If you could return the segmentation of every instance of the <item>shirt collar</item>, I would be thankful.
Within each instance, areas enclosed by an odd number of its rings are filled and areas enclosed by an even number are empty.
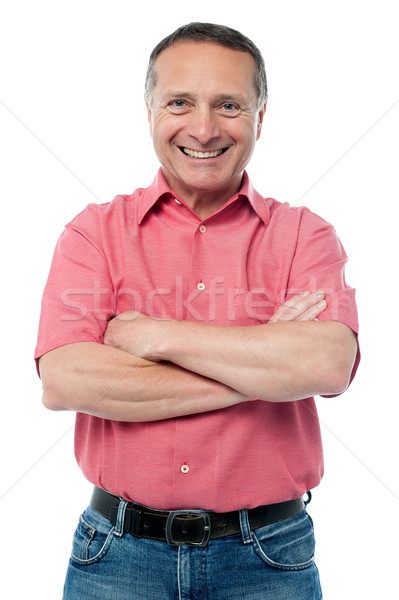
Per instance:
[[[162,173],[162,168],[160,168],[151,185],[145,189],[142,195],[138,213],[138,223],[140,224],[149,210],[153,207],[160,198],[165,195],[170,195],[175,197],[175,195],[168,185]],[[228,201],[229,203],[240,198],[244,198],[249,202],[253,209],[267,226],[270,218],[270,213],[267,200],[260,195],[254,188],[246,171],[244,171],[241,190]]]
[[[256,191],[252,184],[246,171],[244,173],[241,189],[238,193],[238,197],[242,197],[246,198],[256,213],[266,225],[269,223],[270,217],[269,202],[262,196]]]
[[[162,196],[168,194],[173,195],[173,193],[169,187],[162,173],[162,168],[160,168],[157,173],[151,185],[143,191],[138,212],[138,220],[139,226],[147,213],[155,204]]]

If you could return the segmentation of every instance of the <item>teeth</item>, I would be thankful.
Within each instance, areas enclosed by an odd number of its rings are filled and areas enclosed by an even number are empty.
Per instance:
[[[200,152],[188,149],[189,148],[183,148],[183,152],[187,155],[193,158],[199,158],[201,159],[212,158],[220,155],[223,151],[222,149],[213,151],[211,152]]]

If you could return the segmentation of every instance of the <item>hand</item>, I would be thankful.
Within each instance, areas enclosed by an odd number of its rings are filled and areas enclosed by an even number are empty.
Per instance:
[[[166,334],[165,327],[168,322],[165,320],[156,319],[143,314],[138,311],[127,311],[120,314],[111,320],[108,325],[104,335],[104,344],[109,345],[142,358],[153,361],[161,360],[157,355],[157,347],[162,335]]]
[[[327,306],[324,293],[321,291],[314,293],[307,291],[303,293],[295,295],[279,307],[272,316],[268,323],[272,323],[288,321],[318,321],[317,317],[324,311]]]

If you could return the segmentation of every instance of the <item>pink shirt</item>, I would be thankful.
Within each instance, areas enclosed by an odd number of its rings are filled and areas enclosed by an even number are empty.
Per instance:
[[[304,207],[293,208],[257,194],[245,173],[241,190],[204,222],[169,189],[160,170],[151,186],[101,205],[91,204],[68,225],[58,241],[43,299],[36,358],[61,345],[85,341],[102,343],[108,320],[114,315],[133,309],[155,316],[239,326],[266,323],[279,304],[295,293],[323,289],[327,296],[328,307],[319,319],[340,321],[356,332],[358,327],[354,291],[344,280],[345,252],[332,226]],[[88,480],[118,496],[158,509],[200,508],[222,512],[297,498],[319,483],[323,473],[323,459],[319,425],[314,398],[284,403],[256,401],[202,414],[146,423],[116,422],[78,413],[76,418],[75,447],[77,461]]]

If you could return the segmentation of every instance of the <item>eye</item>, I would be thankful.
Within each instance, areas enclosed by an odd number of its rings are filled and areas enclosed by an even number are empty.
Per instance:
[[[239,106],[233,103],[227,102],[221,106],[221,111],[227,116],[236,116],[240,111]]]
[[[172,112],[177,113],[183,112],[187,110],[188,106],[184,100],[179,99],[175,99],[175,100],[170,101],[168,105],[169,108]]]

